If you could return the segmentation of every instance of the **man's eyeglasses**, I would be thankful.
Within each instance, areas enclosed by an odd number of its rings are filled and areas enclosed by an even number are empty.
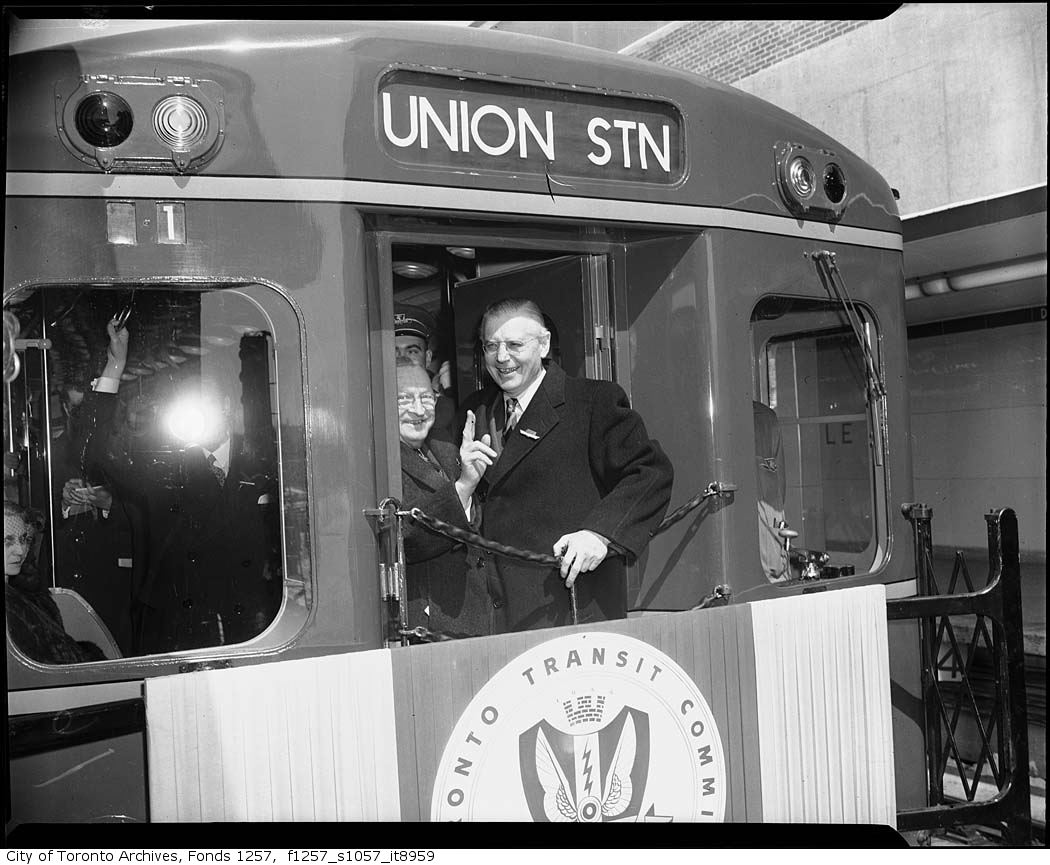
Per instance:
[[[509,354],[514,355],[519,355],[530,342],[538,340],[539,336],[530,336],[523,339],[517,340],[493,341],[486,341],[482,343],[482,347],[485,354],[490,356],[498,354],[500,345],[504,346]]]
[[[436,395],[430,392],[423,392],[414,394],[398,393],[397,397],[397,401],[399,408],[409,408],[415,405],[417,401],[425,408],[433,408],[436,404]]]

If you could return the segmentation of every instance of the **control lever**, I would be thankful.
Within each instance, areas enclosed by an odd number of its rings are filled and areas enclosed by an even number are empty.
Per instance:
[[[787,527],[786,520],[781,520],[776,523],[777,533],[784,541],[784,549],[786,554],[790,557],[791,549],[791,543],[793,539],[798,537],[798,532]]]
[[[786,520],[781,520],[776,523],[777,533],[784,541],[784,550],[790,566],[796,578],[804,581],[855,575],[854,565],[835,567],[829,565],[830,555],[824,551],[799,548],[792,549],[792,541],[800,534],[787,526]]]

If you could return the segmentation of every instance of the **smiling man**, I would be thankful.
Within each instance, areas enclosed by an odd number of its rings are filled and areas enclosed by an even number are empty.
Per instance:
[[[474,441],[474,415],[468,415],[463,430],[463,442],[458,452],[451,442],[430,439],[436,401],[427,372],[404,356],[397,361],[397,401],[404,508],[419,508],[428,514],[464,529],[477,529],[481,519],[472,497],[479,481],[496,456],[486,434]],[[408,628],[423,627],[438,637],[455,638],[486,635],[502,629],[497,623],[502,615],[493,604],[488,585],[486,558],[478,549],[468,548],[417,524],[413,519],[404,522],[404,540],[407,566]]]
[[[432,316],[423,308],[412,305],[396,303],[394,331],[395,356],[399,360],[404,359],[431,373],[434,366],[434,354],[431,346],[434,338],[436,325]],[[431,375],[433,389],[437,397],[434,413],[432,438],[450,441],[454,440],[453,429],[456,412],[454,401],[448,394],[451,387],[451,364],[446,361],[438,365],[436,372]]]
[[[508,630],[523,630],[571,623],[569,587],[576,585],[579,622],[624,618],[627,607],[625,574],[617,556],[632,560],[641,554],[668,507],[673,479],[673,468],[657,443],[648,437],[641,417],[631,409],[624,391],[616,383],[570,377],[556,364],[548,361],[551,337],[537,304],[523,299],[509,299],[492,304],[483,314],[480,332],[487,370],[495,383],[467,398],[463,410],[475,412],[478,430],[487,430],[500,456],[478,485],[478,496],[484,503],[482,533],[489,539],[520,548],[562,556],[561,569],[551,568],[504,557],[497,558],[500,596],[493,603],[504,605]]]

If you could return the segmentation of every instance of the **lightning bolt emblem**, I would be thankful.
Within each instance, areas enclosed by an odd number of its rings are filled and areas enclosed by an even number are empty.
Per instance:
[[[592,784],[591,776],[592,768],[590,761],[591,755],[591,750],[588,742],[588,746],[584,749],[583,756],[583,774],[585,779],[584,790],[588,795],[591,792]]]
[[[602,786],[599,739],[596,733],[574,737],[573,747],[574,755],[575,788],[576,792],[575,803],[577,808],[583,808],[584,799],[600,800]]]

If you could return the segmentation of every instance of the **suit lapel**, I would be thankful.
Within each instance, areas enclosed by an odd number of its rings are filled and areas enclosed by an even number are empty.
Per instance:
[[[402,471],[411,477],[417,485],[431,491],[435,490],[445,482],[438,471],[429,463],[422,459],[415,450],[401,442],[401,459]]]
[[[458,447],[450,443],[440,440],[428,440],[431,455],[440,465],[442,469],[446,474],[448,480],[455,480],[458,476],[460,471]]]
[[[564,372],[555,364],[551,363],[539,388],[503,447],[499,458],[486,474],[490,489],[495,488],[507,474],[517,466],[560,421],[560,409],[564,402]]]

